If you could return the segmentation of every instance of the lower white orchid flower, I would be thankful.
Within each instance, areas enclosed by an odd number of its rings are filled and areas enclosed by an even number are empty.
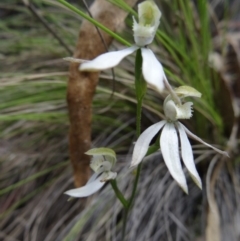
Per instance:
[[[192,115],[192,102],[187,102],[183,104],[176,104],[170,95],[165,99],[163,107],[166,119],[159,122],[151,126],[144,131],[140,136],[135,144],[132,159],[131,166],[135,166],[139,164],[143,159],[147,152],[151,141],[156,134],[162,129],[160,140],[160,146],[164,161],[169,170],[170,173],[184,191],[186,193],[188,193],[188,189],[185,176],[180,162],[179,143],[181,147],[181,155],[183,162],[185,165],[195,183],[202,189],[202,183],[198,173],[195,166],[193,155],[192,148],[189,141],[187,136],[192,138],[211,148],[221,154],[228,156],[227,152],[222,151],[216,148],[205,142],[201,139],[192,133],[182,124],[177,119],[189,119]],[[186,86],[182,86],[175,90],[176,93],[181,99],[188,96],[195,97],[201,97],[201,94],[193,88]]]
[[[156,4],[151,0],[147,0],[138,5],[139,23],[136,22],[135,17],[133,24],[134,39],[137,46],[132,46],[128,48],[122,50],[109,52],[103,54],[90,61],[86,61],[80,64],[79,69],[81,71],[98,71],[112,68],[119,64],[122,60],[122,59],[131,54],[140,48],[142,56],[143,61],[142,66],[142,70],[143,76],[146,81],[151,87],[160,92],[164,89],[164,80],[165,76],[163,68],[161,64],[157,59],[154,54],[149,48],[145,47],[153,41],[155,35],[160,22],[161,13]],[[71,58],[67,58],[65,59],[74,62],[81,62],[82,60]]]
[[[117,173],[111,171],[112,167],[115,165],[116,161],[116,156],[115,152],[111,149],[107,148],[94,148],[85,153],[85,154],[90,155],[94,156],[93,157],[90,164],[91,169],[95,172],[89,180],[85,186],[67,191],[64,193],[72,197],[87,197],[91,195],[101,189],[105,183],[106,182],[112,179],[116,179]]]

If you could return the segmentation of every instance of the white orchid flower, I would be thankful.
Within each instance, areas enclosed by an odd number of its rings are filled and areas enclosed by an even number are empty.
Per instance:
[[[153,41],[155,35],[158,27],[160,23],[161,12],[159,10],[157,6],[153,1],[149,0],[145,1],[138,5],[139,24],[137,22],[133,16],[133,27],[134,37],[135,43],[139,46],[145,46],[149,44]]]
[[[149,48],[145,47],[146,45],[150,44],[153,40],[160,22],[161,13],[154,1],[148,0],[138,5],[139,23],[136,22],[135,18],[133,18],[133,26],[134,38],[136,45],[122,50],[109,52],[103,54],[97,57],[91,61],[87,61],[80,64],[79,69],[81,71],[98,71],[107,69],[112,68],[119,64],[122,59],[131,54],[140,48],[143,60],[142,66],[142,70],[143,76],[146,81],[151,87],[160,92],[164,89],[164,83],[163,81],[165,77],[164,71],[162,66],[157,59],[154,54]],[[77,59],[69,58],[66,60],[75,61],[79,61]]]
[[[192,149],[189,141],[187,136],[192,138],[211,148],[221,154],[228,156],[227,152],[222,151],[210,145],[192,133],[182,124],[177,119],[189,119],[192,115],[192,102],[187,102],[183,104],[175,104],[170,95],[165,99],[163,107],[166,119],[159,122],[151,126],[144,131],[140,136],[135,144],[132,159],[131,166],[135,166],[139,164],[143,159],[146,154],[151,141],[156,134],[162,129],[160,140],[160,146],[164,161],[169,170],[170,173],[184,191],[188,194],[188,189],[185,176],[180,162],[179,143],[181,147],[181,155],[183,162],[185,165],[195,183],[202,189],[202,183],[198,173],[195,166]],[[182,86],[175,90],[176,93],[181,99],[188,96],[195,97],[201,97],[201,94],[193,88],[186,86]]]
[[[117,173],[111,171],[112,167],[115,165],[116,161],[116,156],[115,152],[111,149],[107,148],[94,148],[85,153],[85,154],[90,155],[94,156],[93,157],[90,164],[91,169],[95,172],[89,180],[85,186],[67,191],[64,193],[72,197],[87,197],[91,195],[101,189],[105,183],[106,182],[112,179],[116,179]]]

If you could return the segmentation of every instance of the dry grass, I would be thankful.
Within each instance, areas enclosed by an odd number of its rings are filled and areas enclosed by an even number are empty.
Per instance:
[[[19,241],[88,240],[120,240],[122,218],[122,207],[107,184],[101,192],[86,200],[75,199],[69,202],[63,192],[73,187],[72,171],[69,163],[67,134],[69,126],[65,98],[68,63],[63,62],[60,58],[68,56],[67,52],[27,10],[24,6],[13,0],[9,0],[9,4],[0,4],[0,13],[3,17],[0,26],[0,99],[0,128],[1,132],[0,159],[0,240]],[[215,224],[207,223],[210,211],[207,202],[207,191],[216,176],[216,183],[211,192],[217,205],[220,222],[222,241],[239,241],[240,234],[238,229],[240,221],[239,198],[239,134],[231,128],[239,123],[238,117],[229,103],[227,115],[233,115],[231,125],[225,125],[218,144],[222,144],[230,139],[231,161],[210,162],[215,158],[213,152],[205,149],[199,145],[194,146],[198,168],[205,185],[202,193],[189,178],[189,196],[185,195],[171,178],[159,153],[147,159],[143,167],[136,202],[129,218],[127,229],[127,240],[161,240],[165,241],[204,240],[205,228]],[[119,186],[127,196],[130,192],[134,175],[128,168],[134,139],[135,117],[135,110],[132,69],[133,58],[129,58],[116,69],[116,94],[110,101],[111,89],[111,72],[103,73],[94,99],[93,146],[106,146],[114,148],[118,154],[118,162],[117,166]],[[50,1],[43,2],[35,0],[34,3],[40,13],[65,42],[70,46],[74,46],[79,26],[79,18],[68,11],[52,5]],[[228,90],[223,99],[230,98],[235,103],[239,102],[237,89],[240,73],[238,59],[239,49],[231,48],[231,43],[224,41],[226,48],[222,48],[217,37],[224,36],[224,28],[219,20],[220,31],[216,33],[213,43],[221,61],[226,61],[230,67],[225,71],[216,73],[218,79],[223,79],[225,86],[227,76]],[[142,129],[159,120],[159,112],[162,101],[150,90],[144,104]],[[164,56],[164,64],[174,73],[179,71],[170,54],[164,48],[157,51]],[[209,129],[217,131],[212,124]],[[228,51],[229,47],[233,51],[231,56]],[[231,69],[233,61],[235,69]],[[128,35],[129,29],[123,34]],[[218,8],[221,6],[215,1]],[[119,47],[115,42],[114,47]],[[197,108],[201,111],[201,105]]]

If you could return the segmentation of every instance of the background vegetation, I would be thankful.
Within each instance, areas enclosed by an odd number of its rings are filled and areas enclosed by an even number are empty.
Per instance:
[[[63,57],[70,56],[74,49],[82,19],[77,15],[53,0],[36,0],[32,1],[38,13],[54,31],[65,44],[61,44],[28,9],[20,0],[8,0],[8,3],[0,3],[0,136],[0,240],[90,240],[120,240],[120,234],[122,213],[121,206],[116,200],[109,186],[105,187],[100,193],[87,200],[75,200],[68,202],[64,192],[73,186],[72,173],[68,155],[68,116],[65,98],[68,72],[68,63],[63,61]],[[127,240],[202,240],[207,232],[206,241],[214,241],[218,234],[225,241],[239,240],[240,211],[239,206],[239,135],[238,131],[240,86],[239,49],[239,1],[173,1],[163,0],[157,1],[162,12],[161,24],[155,42],[151,46],[164,66],[168,77],[173,85],[186,84],[198,89],[203,95],[202,99],[195,103],[194,118],[184,123],[195,133],[209,142],[229,151],[231,159],[225,160],[217,158],[211,150],[193,142],[196,162],[204,184],[203,192],[189,179],[189,196],[185,195],[171,178],[159,153],[149,158],[144,164],[135,205],[130,217],[127,229]],[[135,134],[135,98],[133,81],[134,57],[130,56],[116,68],[115,91],[112,97],[112,78],[111,71],[103,71],[94,99],[93,136],[93,146],[107,146],[115,149],[118,155],[117,169],[119,173],[120,187],[127,195],[131,190],[134,173],[128,170]],[[164,96],[160,97],[149,89],[144,102],[142,130],[162,117],[162,103]],[[126,20],[126,25],[120,34],[129,41],[133,42],[131,28],[132,20],[130,15]],[[119,43],[114,42],[110,49],[122,48]],[[121,0],[115,1],[118,5],[122,6]],[[84,7],[75,3],[79,9]]]

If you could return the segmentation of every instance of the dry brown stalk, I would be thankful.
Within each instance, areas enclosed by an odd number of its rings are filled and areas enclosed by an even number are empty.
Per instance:
[[[98,81],[99,73],[83,72],[79,72],[78,68],[79,64],[75,63],[71,63],[69,77],[67,93],[67,99],[69,112],[70,124],[69,142],[70,148],[70,157],[74,172],[74,178],[75,186],[78,187],[84,185],[88,179],[90,174],[89,165],[89,157],[84,154],[87,150],[91,148],[91,135],[92,107],[92,101]],[[86,59],[92,59],[106,51],[99,35],[95,27],[87,21],[83,21],[80,31],[76,49],[74,55],[75,58]],[[90,10],[94,18],[111,30],[114,31],[118,30],[126,17],[127,13],[110,3],[104,0],[96,0],[91,7]],[[113,40],[112,37],[101,31],[107,46],[109,46]],[[126,1],[131,7],[135,4],[137,0],[128,0]]]

